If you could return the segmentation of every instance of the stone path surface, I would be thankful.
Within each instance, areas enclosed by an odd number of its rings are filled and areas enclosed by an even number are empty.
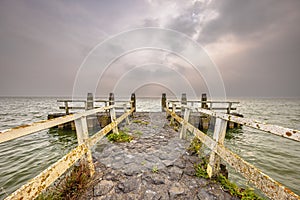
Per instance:
[[[97,199],[101,200],[126,199],[151,199],[155,200],[162,199],[202,199],[206,200],[215,199],[236,199],[223,190],[219,185],[206,179],[196,177],[195,174],[194,164],[200,162],[200,158],[188,155],[187,151],[190,141],[179,139],[179,133],[173,130],[166,118],[164,113],[135,113],[130,124],[120,128],[136,138],[129,143],[111,143],[106,138],[100,141],[94,150],[93,154],[96,168],[96,174],[92,185],[87,192],[83,195],[82,199]],[[147,123],[133,123],[136,119],[141,120]]]

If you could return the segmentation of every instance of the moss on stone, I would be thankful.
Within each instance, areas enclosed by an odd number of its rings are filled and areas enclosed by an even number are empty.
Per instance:
[[[229,181],[224,175],[221,174],[211,180],[220,183],[224,191],[226,191],[232,195],[233,196],[235,196],[241,199],[242,200],[263,200],[265,199],[259,196],[254,192],[252,188],[248,188],[246,189],[238,187],[237,185]],[[201,162],[195,165],[195,170],[196,176],[200,178],[204,178],[208,179],[209,177],[206,170],[207,169],[208,159],[204,157],[203,157]]]
[[[235,196],[240,198],[243,200],[263,200],[263,198],[258,196],[258,195],[254,193],[253,189],[249,188],[246,189],[240,188],[235,184],[231,182],[225,177],[223,175],[219,175],[217,179],[217,180],[222,186],[224,190],[229,192],[232,196]]]
[[[148,121],[138,120],[133,120],[132,123],[136,123],[146,125],[150,124],[149,123]]]
[[[195,167],[196,176],[200,178],[207,178],[205,179],[209,178],[207,172],[206,173],[207,165],[207,160],[206,158],[202,158],[200,163],[196,164]]]
[[[133,140],[134,138],[134,137],[125,132],[120,130],[118,133],[110,133],[107,137],[108,140],[112,142],[129,142]]]

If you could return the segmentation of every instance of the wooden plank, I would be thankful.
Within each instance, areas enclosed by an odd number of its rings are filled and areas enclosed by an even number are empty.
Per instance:
[[[187,102],[192,103],[190,102],[199,103],[221,103],[219,104],[226,103],[238,104],[241,102],[235,101],[211,101],[207,100],[209,101],[195,100],[187,100]],[[169,100],[167,101],[171,103],[176,102],[174,103],[179,102],[181,101],[179,100]]]
[[[210,108],[210,110],[228,110],[228,108],[222,107],[214,107]],[[230,108],[230,110],[237,110],[237,108]]]
[[[69,99],[63,100],[64,99],[60,100],[57,100],[57,102],[86,102],[86,100],[75,100]]]
[[[37,132],[46,129],[60,125],[68,122],[73,121],[83,116],[86,116],[94,114],[98,112],[104,111],[111,108],[113,106],[106,106],[108,107],[103,107],[83,112],[84,113],[73,114],[60,117],[48,120],[44,120],[30,124],[26,125],[23,125],[6,130],[4,132],[0,132],[0,143],[1,143],[17,138]]]
[[[233,122],[250,127],[259,130],[274,134],[278,136],[280,136],[293,140],[300,142],[300,131],[275,125],[267,124],[256,120],[238,117],[233,115],[230,115],[222,113],[217,113],[212,111],[199,108],[197,108],[198,111],[202,113],[206,114],[219,118],[229,121]]]
[[[85,110],[85,107],[73,106],[68,106],[69,111],[71,109],[79,109],[77,110],[81,109]],[[64,106],[60,106],[59,109],[66,109],[66,107]]]

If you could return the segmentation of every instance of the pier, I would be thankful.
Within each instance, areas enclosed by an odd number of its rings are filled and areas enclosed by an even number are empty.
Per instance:
[[[62,128],[70,128],[77,131],[78,146],[43,172],[6,198],[7,199],[33,199],[51,185],[74,165],[80,162],[85,162],[93,182],[82,198],[87,199],[113,197],[117,199],[127,198],[138,199],[212,199],[216,198],[231,199],[237,199],[224,190],[219,184],[206,179],[196,177],[195,164],[202,162],[202,158],[189,152],[190,142],[194,137],[200,140],[210,151],[208,158],[208,163],[205,170],[209,179],[225,172],[221,169],[222,162],[231,166],[259,189],[268,197],[272,199],[300,199],[299,196],[229,150],[224,145],[224,140],[227,128],[245,126],[299,142],[300,138],[300,131],[273,125],[269,125],[252,119],[242,118],[240,114],[231,112],[237,109],[233,106],[239,102],[215,101],[208,101],[206,95],[202,95],[202,100],[188,100],[184,93],[181,100],[167,99],[166,94],[162,94],[161,107],[161,112],[136,112],[136,97],[134,93],[127,101],[116,101],[112,92],[107,100],[94,100],[92,93],[87,95],[87,100],[59,100],[65,105],[60,107],[66,111],[62,114],[49,114],[48,120],[10,129],[0,134],[0,143],[4,142],[43,130],[55,127]],[[110,143],[105,136],[112,132],[117,134],[122,131],[126,131],[135,138],[129,143]],[[209,137],[205,132],[210,125],[214,127],[213,136]],[[90,130],[99,127],[99,131],[90,136]],[[73,102],[82,103],[84,106],[71,106]],[[72,110],[85,110],[82,112],[72,112]],[[101,106],[96,106],[95,103],[101,103]]]

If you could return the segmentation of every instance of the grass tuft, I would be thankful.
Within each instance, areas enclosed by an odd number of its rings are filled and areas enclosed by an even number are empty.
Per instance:
[[[255,193],[252,188],[248,188],[246,189],[240,188],[235,184],[229,181],[226,177],[221,174],[220,174],[213,180],[220,183],[224,191],[228,192],[233,196],[235,196],[241,199],[242,200],[263,200],[265,199],[261,197],[256,194]],[[195,165],[195,170],[196,176],[200,178],[204,178],[208,179],[209,178],[207,172],[206,172],[208,161],[205,157],[203,157],[201,162],[200,163]]]
[[[201,162],[195,165],[195,168],[196,176],[200,178],[207,178],[205,179],[209,178],[209,177],[206,170],[207,168],[207,159],[203,157]]]
[[[108,140],[112,142],[120,142],[118,143],[125,142],[129,142],[133,140],[134,138],[134,137],[123,131],[119,131],[119,133],[110,133],[107,137]]]
[[[78,199],[82,194],[88,187],[88,183],[90,182],[89,169],[87,165],[83,164],[82,164],[78,166],[74,166],[70,173],[65,176],[56,186],[51,187],[41,194],[35,199],[40,200],[50,200],[54,199],[61,200],[67,199],[69,200]]]
[[[218,183],[219,181],[225,191],[227,191],[233,196],[235,196],[241,198],[241,200],[263,200],[263,198],[254,193],[253,189],[249,188],[246,189],[240,188],[235,184],[230,182],[227,178],[222,175],[219,175],[217,179]]]
[[[152,171],[154,173],[158,173],[158,168],[155,164],[155,166],[153,166]]]
[[[202,146],[202,142],[196,137],[194,137],[190,145],[187,150],[190,155],[200,155],[200,151]]]

